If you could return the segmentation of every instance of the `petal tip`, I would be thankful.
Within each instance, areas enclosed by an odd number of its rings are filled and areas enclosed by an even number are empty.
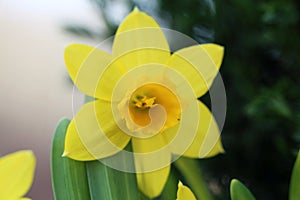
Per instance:
[[[183,184],[180,180],[178,183],[178,188],[183,187]]]
[[[23,153],[29,156],[34,156],[34,154],[32,150],[23,150]],[[21,152],[22,152],[22,151],[21,150]]]
[[[70,44],[65,47],[64,51],[64,55],[67,56],[69,52],[78,46],[80,44],[77,44],[73,43],[75,44]]]
[[[224,53],[224,48],[225,50],[224,46],[219,45],[214,43],[209,43],[205,44],[200,45],[207,51],[208,51],[209,54],[214,51],[217,52],[219,52],[222,56]]]
[[[71,153],[68,152],[63,152],[62,157],[66,157]]]
[[[223,145],[220,150],[221,155],[222,154],[225,154],[226,152],[224,148],[223,149]]]
[[[140,12],[139,8],[136,6],[135,6],[133,10],[134,13],[136,13]]]
[[[221,140],[220,139],[219,149],[218,153],[221,154],[225,154],[226,153]]]
[[[224,46],[216,45],[217,46],[217,50],[218,48],[219,50],[222,54],[223,55],[225,50]]]

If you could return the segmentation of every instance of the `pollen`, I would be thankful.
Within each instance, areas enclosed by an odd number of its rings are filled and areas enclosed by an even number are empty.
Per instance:
[[[135,106],[138,109],[145,110],[143,109],[148,109],[154,106],[155,104],[156,106],[155,99],[156,101],[156,97],[152,97],[144,96],[137,95],[132,102]]]

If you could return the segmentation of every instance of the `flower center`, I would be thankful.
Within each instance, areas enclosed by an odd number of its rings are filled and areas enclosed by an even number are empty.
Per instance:
[[[137,109],[142,109],[140,110],[148,109],[154,106],[155,104],[156,106],[155,101],[156,97],[149,97],[145,95],[143,96],[137,95],[132,97],[131,102]]]
[[[140,126],[146,126],[151,123],[151,119],[149,113],[149,109],[153,108],[159,104],[165,109],[166,115],[166,120],[163,129],[171,127],[177,124],[180,119],[181,109],[179,101],[176,95],[168,88],[160,84],[154,83],[149,83],[151,84],[146,84],[140,87],[133,92],[130,98],[129,103],[129,113],[131,118],[133,122]]]

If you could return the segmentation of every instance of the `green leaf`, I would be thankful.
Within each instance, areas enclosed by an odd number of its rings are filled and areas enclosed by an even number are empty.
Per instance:
[[[198,199],[212,200],[212,197],[206,185],[202,176],[202,172],[198,164],[197,160],[184,157],[180,158],[174,162],[174,165],[178,170],[184,178],[186,183],[190,188]]]
[[[294,165],[291,178],[290,187],[289,196],[289,200],[299,200],[300,196],[300,152],[299,150],[298,155],[296,161]]]
[[[128,173],[116,170],[109,167],[105,165],[101,162],[97,160],[98,161],[94,161],[86,162],[88,178],[91,196],[91,200],[116,200],[120,199],[125,200],[140,200],[139,196],[140,194],[137,187],[136,176],[132,173]],[[120,165],[127,166],[129,165],[134,166],[133,159],[127,160],[124,156],[116,155],[118,157],[115,160]],[[131,143],[127,147],[127,149],[130,148]],[[113,157],[108,158],[114,160],[114,156]]]
[[[73,160],[62,156],[64,149],[64,144],[66,131],[69,124],[70,120],[66,119],[62,119],[59,123],[56,129],[52,145],[51,165],[52,181],[54,196],[56,200],[76,200],[74,199],[83,200],[90,200],[90,196],[88,186],[86,171],[85,163]]]
[[[230,191],[231,200],[255,200],[255,198],[252,194],[248,189],[248,188],[241,183],[241,182],[236,179],[231,180]]]

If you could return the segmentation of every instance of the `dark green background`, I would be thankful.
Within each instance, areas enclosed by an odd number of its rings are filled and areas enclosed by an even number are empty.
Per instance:
[[[215,1],[207,0],[198,0],[176,1],[172,0],[154,1],[135,1],[123,0],[131,10],[136,5],[143,11],[147,12],[164,25],[168,27],[186,34],[201,43],[213,42],[225,46],[225,57],[220,71],[226,88],[227,98],[227,113],[225,125],[222,134],[222,138],[226,153],[210,159],[199,160],[199,165],[202,169],[204,176],[209,188],[216,199],[229,199],[229,185],[231,178],[237,178],[246,184],[258,199],[287,199],[291,170],[300,144],[300,81],[299,77],[300,73],[300,0],[276,0],[270,1],[248,0],[219,0]],[[91,2],[99,11],[106,20],[108,30],[101,30],[97,33],[92,32],[84,26],[68,25],[64,28],[73,33],[94,38],[100,41],[106,37],[114,34],[117,24],[109,19],[113,14],[108,8],[119,1],[95,0]],[[201,99],[209,103],[208,94]]]

